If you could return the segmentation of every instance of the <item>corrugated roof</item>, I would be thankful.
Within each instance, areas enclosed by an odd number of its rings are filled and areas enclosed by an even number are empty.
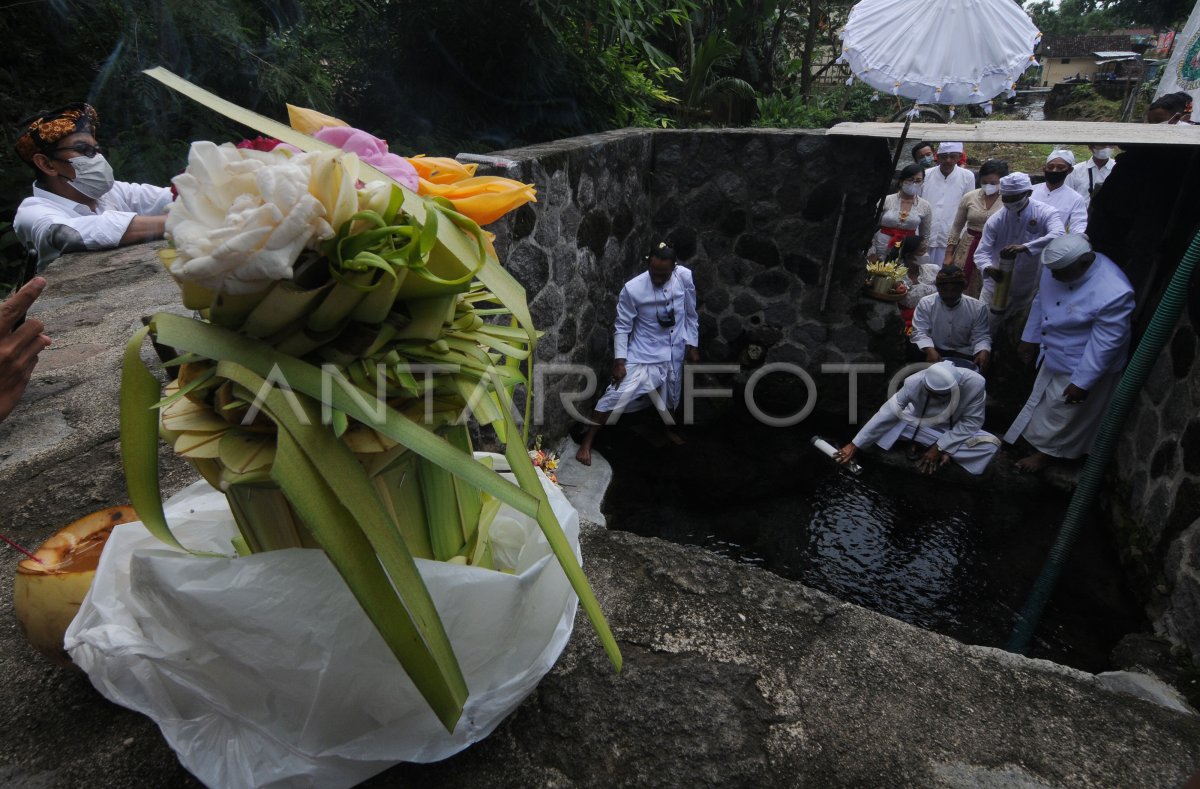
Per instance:
[[[1200,145],[1200,125],[1162,125],[1138,123],[1111,123],[1071,121],[986,121],[956,124],[912,123],[908,135],[910,140],[976,142],[1050,143],[1083,144],[1095,142],[1125,144]],[[826,131],[826,135],[845,136],[864,136],[896,139],[901,136],[904,123],[841,123]]]

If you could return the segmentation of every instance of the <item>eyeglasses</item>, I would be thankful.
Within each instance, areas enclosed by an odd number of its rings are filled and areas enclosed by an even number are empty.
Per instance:
[[[98,154],[102,154],[103,151],[100,145],[92,145],[87,143],[79,142],[70,146],[55,148],[54,151],[72,151],[90,159]]]

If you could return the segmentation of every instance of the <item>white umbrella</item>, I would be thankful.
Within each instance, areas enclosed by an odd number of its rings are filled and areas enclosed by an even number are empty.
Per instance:
[[[908,98],[919,102],[951,105],[985,103],[1002,92],[1012,96],[1019,75],[1037,63],[1032,52],[1041,35],[1029,17],[1014,0],[861,0],[853,8],[841,35],[843,42],[842,60],[847,61],[853,74],[883,93]]]

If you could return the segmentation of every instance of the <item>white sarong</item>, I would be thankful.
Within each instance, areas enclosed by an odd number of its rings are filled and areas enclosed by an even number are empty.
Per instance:
[[[680,366],[672,362],[644,363],[626,362],[626,377],[617,385],[610,385],[594,407],[598,412],[619,414],[636,412],[652,405],[660,411],[671,410],[678,406],[681,394]]]
[[[1005,442],[1012,444],[1022,436],[1038,451],[1055,458],[1075,459],[1088,454],[1108,402],[1122,374],[1111,373],[1100,377],[1081,404],[1065,404],[1064,393],[1071,380],[1071,373],[1052,372],[1043,364],[1027,402],[1004,437]]]
[[[972,475],[982,475],[994,455],[1000,449],[1000,440],[995,436],[985,431],[979,431],[949,453],[952,459]],[[938,426],[918,424],[916,418],[909,420],[901,419],[878,440],[877,445],[884,450],[890,450],[898,440],[904,439],[931,446],[937,442],[946,431]]]

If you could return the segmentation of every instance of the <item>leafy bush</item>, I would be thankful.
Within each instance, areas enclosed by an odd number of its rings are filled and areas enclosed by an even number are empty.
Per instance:
[[[857,81],[852,87],[836,87],[822,91],[806,102],[802,96],[779,92],[757,99],[758,116],[753,125],[759,127],[790,128],[828,128],[843,121],[859,122],[874,121],[886,106],[869,85]]]
[[[1069,97],[1054,109],[1054,120],[1115,121],[1120,121],[1122,107],[1120,102],[1104,98],[1097,93],[1091,84],[1079,84],[1072,87]]]

